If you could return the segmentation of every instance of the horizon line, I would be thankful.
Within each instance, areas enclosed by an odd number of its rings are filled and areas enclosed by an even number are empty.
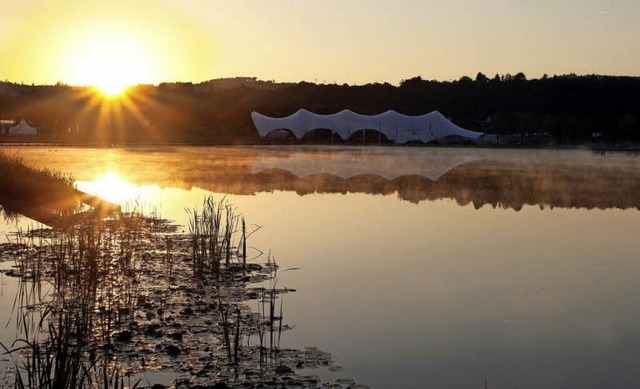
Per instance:
[[[420,75],[416,75],[405,79],[401,79],[398,83],[394,83],[387,81],[375,81],[364,83],[339,83],[335,81],[329,82],[324,81],[320,83],[316,81],[301,80],[299,81],[292,81],[269,79],[262,79],[255,76],[239,76],[221,77],[198,81],[180,81],[176,80],[170,81],[162,81],[157,83],[147,82],[143,82],[127,86],[127,88],[146,86],[151,86],[158,87],[163,84],[188,84],[199,85],[217,81],[233,81],[252,80],[256,82],[290,85],[305,83],[316,85],[361,86],[381,84],[381,85],[388,84],[394,86],[400,86],[402,82],[416,78],[429,82],[449,83],[458,82],[467,77],[475,82],[475,78],[464,74],[457,79],[434,79],[424,78]],[[574,77],[576,78],[593,76],[607,78],[627,78],[640,79],[640,75],[601,74],[593,73],[578,74],[573,72],[569,73],[548,75],[546,72],[543,76],[535,78],[526,78],[526,81],[541,80],[556,77]],[[78,88],[91,88],[96,86],[91,84],[85,85],[78,85],[72,84],[62,81],[57,81],[54,83],[40,83],[20,81],[12,81],[8,79],[3,79],[0,83],[7,83],[20,86],[41,87],[53,87],[62,86]],[[496,74],[492,76],[487,75],[483,72],[479,72],[475,74],[483,73],[490,81],[494,79],[496,75],[501,76],[514,76],[521,73],[527,76],[525,72]]]

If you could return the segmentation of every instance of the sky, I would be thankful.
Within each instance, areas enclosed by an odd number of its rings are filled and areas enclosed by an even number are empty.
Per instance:
[[[545,74],[596,74],[640,76],[640,0],[447,0],[48,0],[0,0],[0,80],[32,84],[53,84],[59,82],[76,85],[160,83],[178,81],[199,82],[215,78],[245,76],[281,82],[299,82],[366,84],[372,82],[398,83],[404,79],[420,76],[424,79],[453,80],[465,75],[473,77],[479,72],[489,75],[524,72],[528,78],[537,78]]]

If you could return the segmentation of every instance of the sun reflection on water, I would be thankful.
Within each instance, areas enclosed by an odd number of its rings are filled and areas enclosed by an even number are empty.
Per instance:
[[[130,182],[125,181],[120,175],[114,172],[110,172],[101,176],[94,181],[82,181],[78,182],[78,189],[101,198],[108,201],[119,205],[123,205],[127,203],[142,200],[148,197],[149,193],[148,189],[136,185]]]

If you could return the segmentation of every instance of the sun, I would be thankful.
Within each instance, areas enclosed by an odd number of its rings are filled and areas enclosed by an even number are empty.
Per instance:
[[[130,61],[120,53],[116,52],[105,52],[95,56],[87,64],[91,74],[89,78],[92,85],[96,87],[105,95],[111,97],[121,94],[126,88],[135,84],[136,71],[134,66],[131,65]]]
[[[65,61],[65,72],[70,84],[76,85],[93,86],[99,89],[103,95],[114,97],[122,93],[127,87],[144,83],[151,83],[160,76],[158,70],[161,66],[156,56],[150,49],[150,45],[142,41],[138,36],[122,32],[100,31],[85,37],[77,43]]]

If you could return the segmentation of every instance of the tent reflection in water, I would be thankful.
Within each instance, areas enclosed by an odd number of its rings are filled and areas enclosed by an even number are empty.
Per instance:
[[[419,116],[407,116],[391,110],[377,115],[362,115],[346,109],[334,114],[326,115],[315,114],[302,108],[295,113],[287,117],[277,118],[266,116],[254,111],[251,115],[254,123],[261,137],[265,137],[273,131],[285,129],[290,130],[297,139],[301,139],[306,133],[318,129],[328,129],[345,140],[350,138],[355,132],[362,130],[373,130],[378,131],[384,135],[391,141],[397,144],[418,141],[426,143],[443,139],[449,137],[458,137],[476,141],[484,134],[464,129],[454,124],[437,111]]]

